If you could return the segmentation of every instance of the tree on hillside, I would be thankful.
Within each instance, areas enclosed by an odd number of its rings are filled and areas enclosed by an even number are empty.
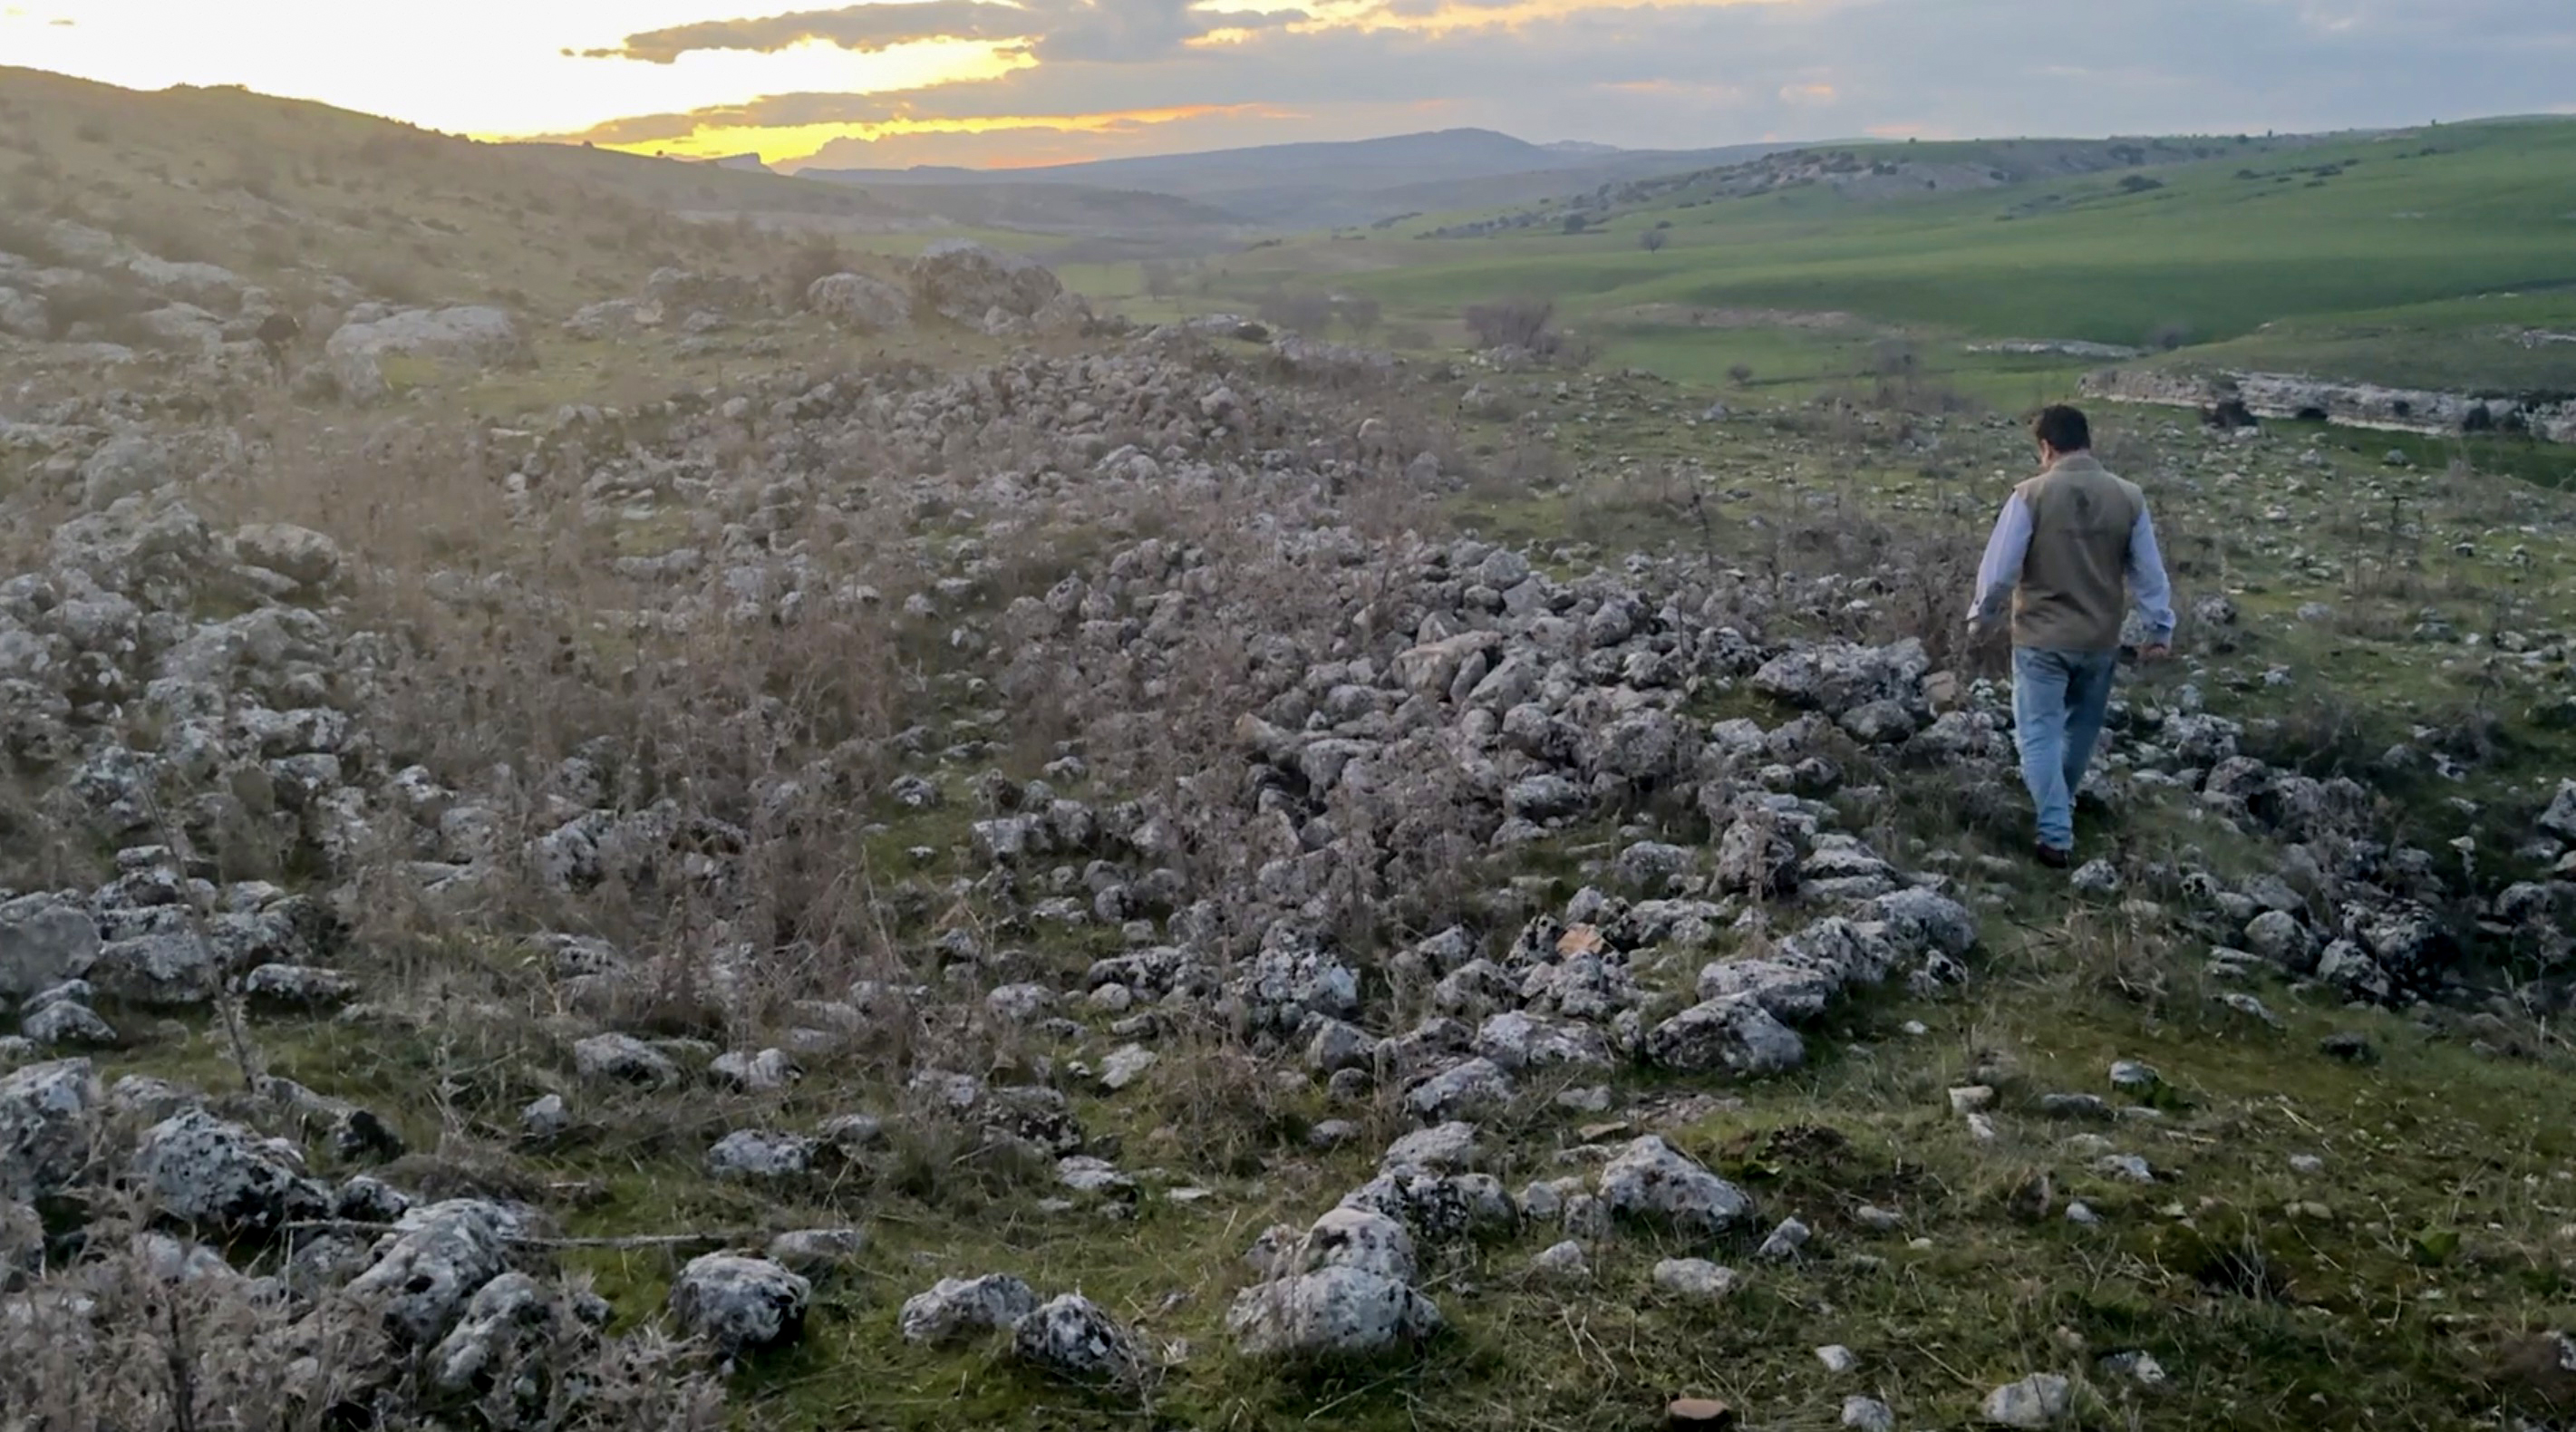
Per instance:
[[[1653,228],[1642,232],[1639,237],[1639,247],[1648,253],[1656,253],[1665,248],[1669,240],[1669,233],[1661,228]]]
[[[1339,302],[1340,316],[1354,334],[1364,337],[1376,329],[1382,319],[1382,308],[1379,300],[1363,295],[1344,297]]]
[[[1737,388],[1749,388],[1755,376],[1755,370],[1750,364],[1738,362],[1727,369],[1727,375]]]

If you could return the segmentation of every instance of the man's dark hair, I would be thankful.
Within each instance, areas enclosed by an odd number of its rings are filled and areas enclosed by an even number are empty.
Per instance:
[[[2088,419],[2079,409],[2065,405],[2053,405],[2043,409],[2034,421],[2032,430],[2036,438],[2062,454],[2089,450],[2091,443]]]

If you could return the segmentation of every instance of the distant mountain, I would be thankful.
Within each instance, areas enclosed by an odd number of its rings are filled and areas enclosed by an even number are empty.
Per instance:
[[[1147,192],[1191,201],[1237,222],[1269,228],[1327,228],[1359,224],[1406,212],[1491,207],[1592,190],[1602,184],[1739,162],[1789,146],[1767,145],[1691,151],[1627,151],[1592,145],[1538,145],[1485,129],[1457,129],[1349,142],[1310,142],[998,171],[969,171],[948,167],[899,170],[836,169],[813,163],[799,170],[800,177],[871,187],[981,185],[1067,185]]]

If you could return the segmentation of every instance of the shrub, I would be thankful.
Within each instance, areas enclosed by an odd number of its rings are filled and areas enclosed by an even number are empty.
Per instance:
[[[787,290],[786,299],[791,304],[801,306],[805,293],[816,280],[845,271],[846,265],[837,241],[829,234],[813,233],[800,240],[789,255],[781,275],[782,286]]]
[[[1262,299],[1256,314],[1264,323],[1302,333],[1320,332],[1331,322],[1335,306],[1329,296],[1312,291],[1291,291],[1274,289]]]
[[[1639,237],[1639,245],[1645,252],[1654,253],[1661,251],[1669,241],[1669,233],[1661,227],[1644,231]]]
[[[1543,353],[1550,345],[1553,304],[1551,300],[1527,297],[1468,306],[1461,317],[1481,349],[1514,347]]]
[[[1747,388],[1751,385],[1755,376],[1755,370],[1751,365],[1740,362],[1731,366],[1727,371],[1727,376],[1737,388]]]
[[[1365,336],[1377,328],[1382,318],[1382,307],[1378,300],[1364,295],[1344,298],[1339,305],[1341,318],[1354,334]]]

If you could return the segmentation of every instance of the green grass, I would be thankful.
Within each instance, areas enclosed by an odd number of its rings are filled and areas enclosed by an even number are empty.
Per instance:
[[[1185,307],[1245,307],[1271,288],[1326,288],[1378,297],[1390,323],[1433,324],[1449,338],[1464,305],[1519,294],[1553,298],[1567,323],[1608,340],[1607,358],[1708,385],[1742,362],[1768,383],[1812,389],[1854,373],[1873,334],[1904,330],[1930,351],[1976,339],[2043,338],[2140,345],[2169,330],[2193,345],[2174,361],[2293,369],[2422,386],[2576,388],[2576,349],[2517,347],[2504,330],[2576,325],[2576,122],[2549,120],[2457,125],[2263,152],[2226,150],[2217,158],[1948,194],[1861,200],[1814,186],[1743,198],[1660,199],[1577,237],[1544,228],[1479,239],[1305,240],[1210,260]],[[2040,387],[2066,391],[2080,361],[1960,360],[1969,390],[2018,403]],[[1863,159],[1941,161],[1942,146],[1858,147]],[[1857,323],[1840,332],[1790,325],[1782,315],[1849,314]],[[1688,326],[1692,309],[1739,314],[1723,329]],[[1665,250],[1643,252],[1637,234],[1667,224]],[[2127,193],[2122,179],[2150,175],[2160,187]]]

